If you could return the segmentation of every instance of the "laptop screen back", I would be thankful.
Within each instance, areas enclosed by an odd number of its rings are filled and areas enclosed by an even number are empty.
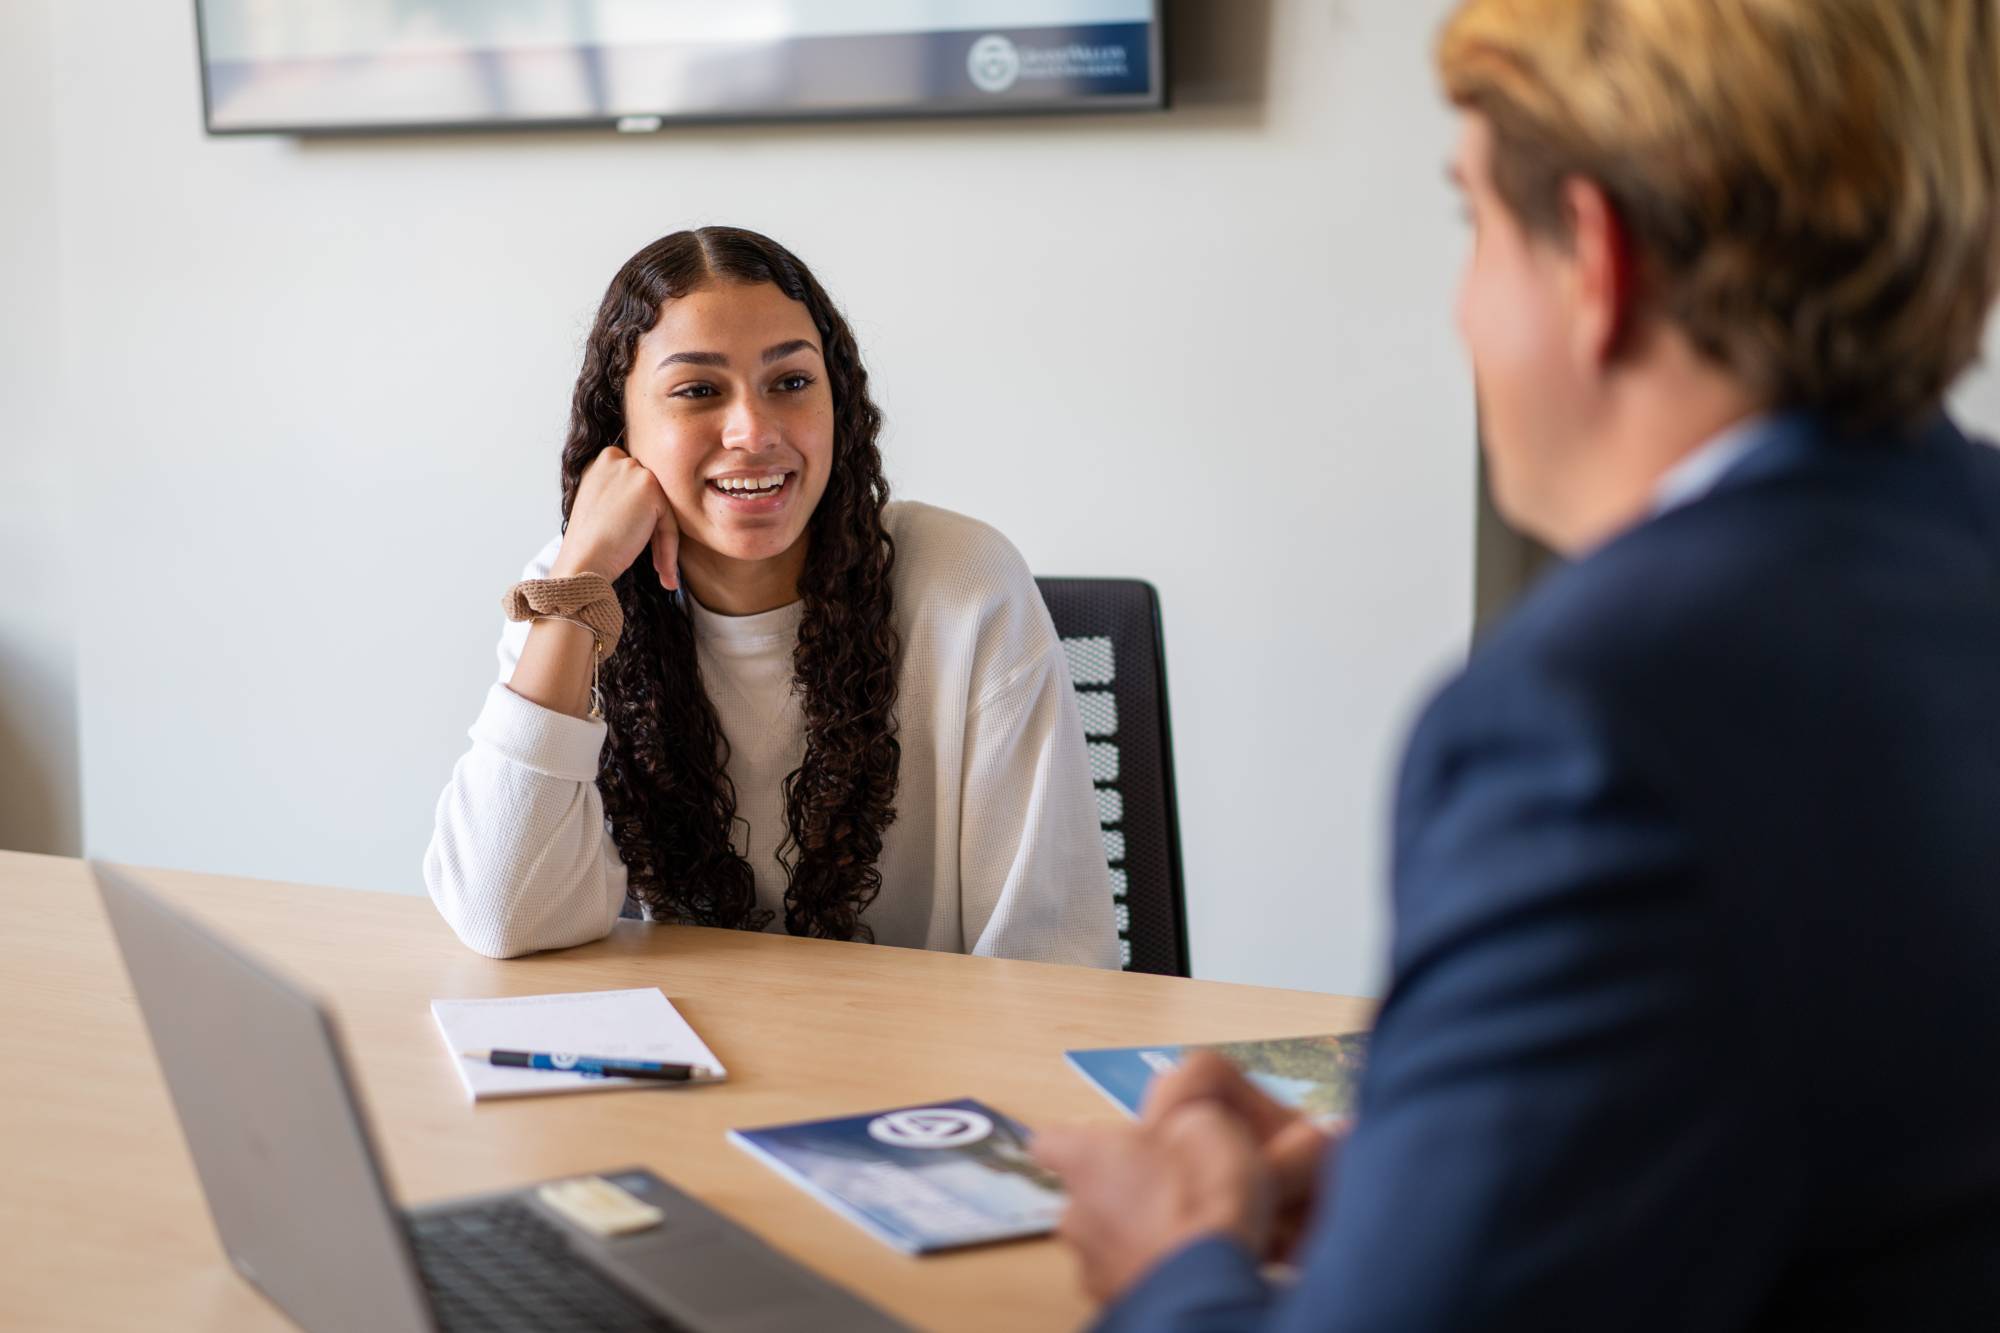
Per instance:
[[[306,1330],[418,1333],[432,1329],[428,1304],[376,1164],[364,1120],[348,1082],[331,1020],[312,998],[161,900],[125,871],[93,864],[95,876],[223,1246],[238,1269]]]

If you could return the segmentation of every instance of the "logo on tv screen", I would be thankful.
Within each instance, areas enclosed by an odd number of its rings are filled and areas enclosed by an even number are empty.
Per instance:
[[[1077,85],[1129,79],[1132,75],[1131,53],[1124,42],[1093,43],[1073,41],[1051,46],[1022,45],[1001,34],[987,34],[973,43],[967,58],[968,75],[975,86],[988,94],[1006,93],[1020,83],[1062,82]]]
[[[982,37],[972,46],[968,58],[968,71],[974,85],[988,93],[1003,92],[1012,87],[1019,78],[1022,64],[1019,50],[1011,40],[1004,36],[995,34]]]

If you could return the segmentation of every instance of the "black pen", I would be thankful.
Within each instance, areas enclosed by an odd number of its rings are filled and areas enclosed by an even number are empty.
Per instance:
[[[581,1074],[590,1077],[617,1077],[671,1081],[702,1081],[719,1077],[719,1071],[707,1066],[568,1054],[497,1050],[462,1052],[462,1057],[501,1066]]]

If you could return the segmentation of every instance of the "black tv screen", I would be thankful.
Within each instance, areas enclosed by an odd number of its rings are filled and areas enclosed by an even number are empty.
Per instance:
[[[947,114],[1163,106],[1161,0],[196,0],[207,126],[210,133],[327,133],[606,125],[650,131],[674,122],[836,116]]]

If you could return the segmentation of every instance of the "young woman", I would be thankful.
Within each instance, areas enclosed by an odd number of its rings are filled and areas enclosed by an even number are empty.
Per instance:
[[[499,674],[439,804],[424,873],[432,899],[466,945],[496,958],[579,944],[605,935],[630,898],[651,919],[1110,967],[1118,960],[1108,876],[1078,713],[1061,647],[1024,561],[998,532],[953,512],[889,499],[876,440],[881,423],[850,327],[803,263],[769,238],[731,228],[671,234],[639,251],[612,279],[588,339],[562,460],[564,527],[509,594]]]

